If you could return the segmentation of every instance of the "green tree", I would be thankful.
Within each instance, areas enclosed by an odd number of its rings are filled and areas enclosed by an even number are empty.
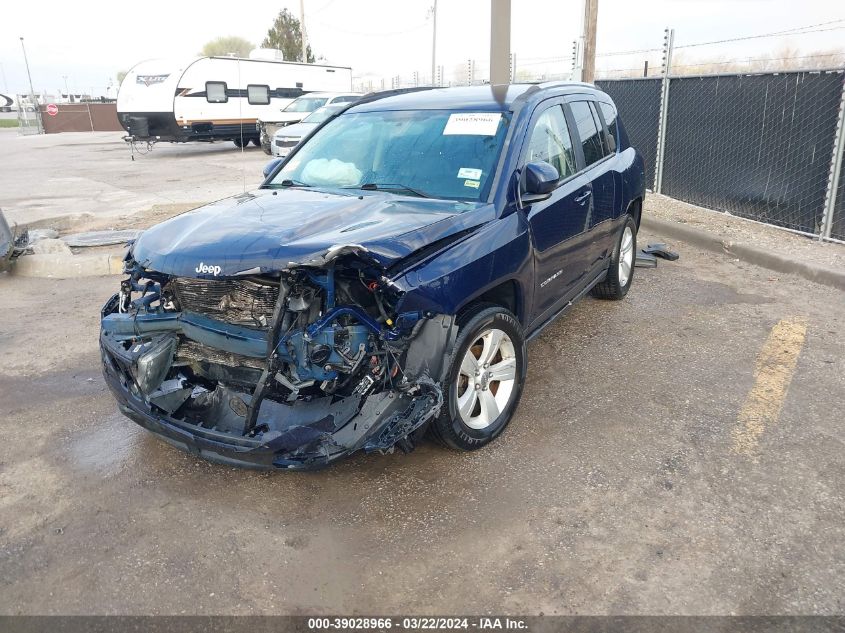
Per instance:
[[[127,71],[118,71],[116,75],[117,80],[118,84],[121,84],[127,74]]]
[[[312,52],[310,45],[307,46],[307,60],[302,60],[302,34],[300,21],[291,14],[288,9],[282,9],[276,18],[272,27],[268,32],[262,43],[262,48],[270,48],[282,50],[285,61],[307,61],[307,63],[314,63],[315,57]]]
[[[216,38],[206,43],[202,48],[201,55],[206,57],[213,56],[232,56],[246,58],[254,47],[252,43],[238,36],[225,36]]]

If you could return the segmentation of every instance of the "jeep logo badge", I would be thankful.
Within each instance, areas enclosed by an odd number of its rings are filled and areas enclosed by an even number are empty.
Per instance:
[[[219,275],[222,270],[220,266],[207,265],[201,262],[195,270],[196,273],[205,274],[212,274],[215,276]]]

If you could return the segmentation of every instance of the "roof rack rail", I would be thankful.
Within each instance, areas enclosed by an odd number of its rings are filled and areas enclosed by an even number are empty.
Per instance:
[[[409,93],[431,90],[440,87],[432,86],[418,86],[420,87],[403,88],[371,92],[363,95],[362,98],[354,102],[357,105],[374,101],[384,98]]]

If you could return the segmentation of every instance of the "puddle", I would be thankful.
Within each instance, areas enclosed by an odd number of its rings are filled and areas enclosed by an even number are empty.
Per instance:
[[[106,475],[117,474],[135,462],[142,460],[148,448],[148,433],[117,412],[104,419],[102,424],[95,429],[87,430],[72,439],[68,445],[66,455],[75,466],[84,471]]]

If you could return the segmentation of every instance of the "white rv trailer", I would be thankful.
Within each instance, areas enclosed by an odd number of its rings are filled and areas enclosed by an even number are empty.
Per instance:
[[[134,140],[179,142],[194,141],[232,140],[237,145],[251,141],[258,146],[260,137],[255,124],[263,114],[276,113],[296,97],[315,91],[351,91],[351,68],[250,58],[214,57],[200,57],[182,61],[157,59],[140,62],[127,73],[118,91],[117,112],[119,122]]]

